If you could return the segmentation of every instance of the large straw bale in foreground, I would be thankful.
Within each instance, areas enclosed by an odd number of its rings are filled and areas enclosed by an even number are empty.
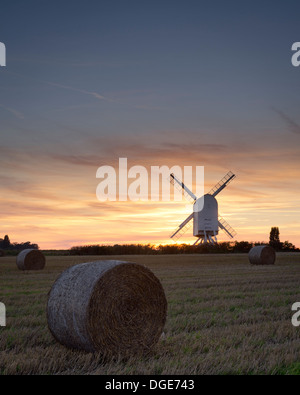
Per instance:
[[[105,355],[113,356],[118,355],[132,355],[150,350],[159,339],[166,321],[167,303],[162,285],[153,273],[147,268],[138,264],[120,261],[110,260],[84,263],[73,266],[64,271],[56,281],[49,293],[47,309],[48,326],[55,339],[65,346],[90,352],[99,351]]]
[[[25,249],[18,254],[16,263],[17,263],[18,268],[21,270],[40,270],[44,269],[46,261],[45,258],[44,254],[40,251],[35,249]]]
[[[262,245],[260,246],[256,246],[252,248],[249,252],[249,255],[248,255],[250,263],[254,265],[273,265],[275,262],[276,257],[276,253],[274,249],[271,246],[267,245]]]

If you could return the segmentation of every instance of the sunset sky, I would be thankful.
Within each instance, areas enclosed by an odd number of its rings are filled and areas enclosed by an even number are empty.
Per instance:
[[[169,235],[193,210],[187,202],[99,202],[96,196],[98,166],[108,165],[118,167],[119,158],[128,158],[128,166],[205,166],[205,192],[209,191],[230,169],[238,176],[218,197],[219,212],[237,232],[237,240],[268,241],[271,226],[279,226],[281,241],[288,240],[300,248],[300,176],[300,67],[291,66],[292,44],[300,39],[299,23],[300,1],[216,1],[122,0],[52,1],[15,0],[1,4],[0,42],[5,43],[7,50],[7,67],[0,67],[0,208],[1,212],[0,237],[8,234],[12,242],[30,241],[44,248],[68,248],[75,245],[118,243],[170,243]],[[180,241],[195,242],[194,238],[189,234]],[[225,234],[220,233],[219,241],[229,241]]]

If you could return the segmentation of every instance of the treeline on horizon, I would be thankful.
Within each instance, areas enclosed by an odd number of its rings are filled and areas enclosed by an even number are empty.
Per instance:
[[[270,244],[269,243],[261,242],[236,241],[234,242],[222,242],[212,245],[205,244],[199,245],[180,244],[156,245],[146,244],[148,245],[136,244],[95,245],[77,246],[72,247],[69,251],[70,255],[148,255],[171,254],[188,254],[211,253],[248,253],[253,246]],[[278,251],[287,252],[299,252],[300,250],[292,244],[288,242],[283,242],[280,248],[274,248]]]
[[[213,244],[203,244],[197,245],[181,244],[155,245],[149,244],[145,245],[139,244],[126,244],[122,245],[116,244],[112,246],[108,245],[97,245],[77,246],[70,248],[70,254],[73,255],[143,255],[176,254],[181,254],[222,253],[248,253],[253,246],[265,245],[267,244],[273,247],[276,251],[287,252],[299,252],[300,250],[291,243],[287,241],[283,242],[280,241],[280,233],[278,227],[272,227],[269,236],[269,243],[263,242],[233,241],[235,242],[224,242]]]
[[[222,242],[215,244],[201,244],[196,246],[188,244],[170,244],[164,245],[142,244],[138,244],[92,245],[74,246],[67,250],[43,250],[46,255],[122,255],[148,255],[171,254],[187,254],[216,253],[224,254],[229,253],[248,253],[252,247],[260,245],[270,245],[278,252],[300,252],[300,249],[288,241],[280,242],[280,235],[278,227],[272,227],[270,233],[269,242],[252,242],[244,241]],[[0,238],[0,250],[4,250],[6,255],[16,255],[22,250],[30,248],[39,250],[39,246],[30,242],[20,243],[11,243],[7,234],[3,239]]]
[[[28,241],[27,242],[23,242],[17,243],[18,242],[11,243],[10,239],[8,235],[5,235],[3,239],[1,237],[0,240],[0,249],[6,251],[21,251],[25,249],[39,249],[39,246]]]

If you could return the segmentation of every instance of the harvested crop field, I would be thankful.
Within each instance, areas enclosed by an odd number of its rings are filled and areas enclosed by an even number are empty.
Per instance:
[[[18,270],[15,257],[3,257],[0,262],[0,301],[6,305],[7,326],[0,328],[0,374],[178,374],[300,374],[300,327],[294,327],[291,322],[293,304],[300,301],[300,254],[278,254],[275,266],[250,266],[247,254],[225,255],[173,255],[78,257],[47,257],[47,264],[43,271],[31,272]],[[47,327],[46,306],[48,293],[57,277],[67,268],[78,263],[94,261],[104,259],[117,259],[143,264],[150,268],[162,283],[168,302],[168,316],[163,336],[147,356],[137,355],[128,359],[103,360],[102,355],[70,350],[56,342]]]

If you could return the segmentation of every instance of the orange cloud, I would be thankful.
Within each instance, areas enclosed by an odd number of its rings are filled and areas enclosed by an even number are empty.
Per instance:
[[[117,167],[119,157],[128,157],[128,167],[139,164],[149,169],[153,165],[205,166],[205,191],[207,192],[221,179],[228,170],[233,170],[238,176],[218,197],[220,213],[238,233],[237,240],[267,241],[271,226],[279,226],[282,241],[288,240],[300,247],[300,236],[298,228],[300,215],[299,202],[300,184],[298,175],[300,166],[299,149],[294,145],[285,148],[245,145],[230,146],[221,141],[217,143],[203,143],[189,139],[181,142],[178,137],[172,142],[170,133],[164,133],[161,140],[150,143],[143,143],[143,137],[116,140],[115,138],[87,140],[81,148],[70,147],[69,151],[65,152],[58,146],[55,152],[48,150],[19,150],[4,147],[0,149],[1,160],[0,191],[1,228],[3,234],[9,234],[12,241],[30,241],[38,244],[43,248],[67,248],[77,244],[112,243],[162,243],[171,242],[168,235],[189,215],[190,210],[185,202],[114,202],[100,203],[96,197],[96,187],[99,181],[96,177],[96,171],[99,166],[110,165]],[[219,240],[228,240],[226,236],[220,233]],[[194,241],[189,235],[181,241]]]

